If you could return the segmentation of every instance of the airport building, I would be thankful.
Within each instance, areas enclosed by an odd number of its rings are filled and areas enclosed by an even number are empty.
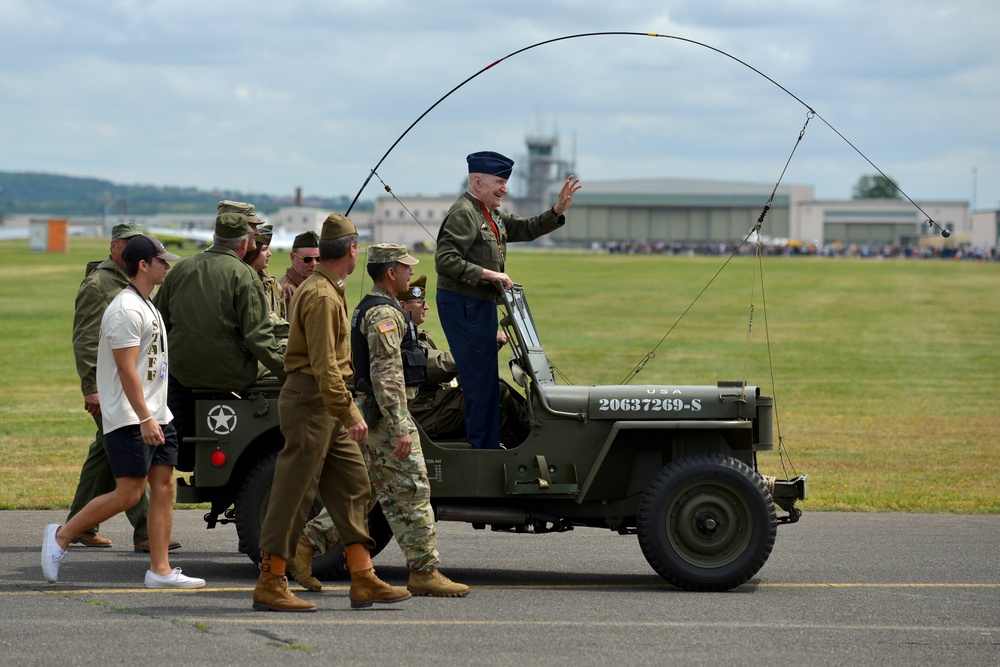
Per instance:
[[[690,245],[742,242],[755,226],[774,190],[773,184],[763,184],[679,179],[644,179],[613,181],[585,181],[585,186],[576,195],[565,226],[535,242],[541,245],[590,248],[615,243],[640,241]],[[775,192],[761,226],[761,237],[817,245],[918,246],[924,238],[940,238],[937,229],[927,225],[927,217],[906,200],[815,200],[812,186],[782,184]],[[443,217],[455,199],[455,195],[438,197],[379,197],[372,220],[373,240],[411,244],[433,242]],[[972,219],[967,201],[916,202],[939,226],[950,231],[955,242],[972,243]],[[503,209],[522,215],[534,215],[545,208],[523,209],[521,201],[507,200]],[[556,189],[551,189],[545,206],[554,203]],[[984,241],[990,234],[984,230],[975,241]],[[985,247],[994,247],[998,242],[995,234]],[[980,226],[986,230],[986,218]]]
[[[535,242],[539,245],[594,248],[617,243],[647,242],[680,245],[739,243],[751,232],[769,203],[761,228],[761,237],[798,244],[820,245],[915,246],[939,236],[937,228],[927,224],[927,216],[952,233],[953,244],[972,244],[972,218],[967,201],[918,201],[919,209],[907,200],[816,200],[812,185],[782,185],[775,189],[774,184],[666,178],[596,181],[584,177],[584,187],[576,194],[567,225]],[[574,161],[559,157],[556,137],[528,136],[526,155],[515,158],[519,165],[514,174],[514,188],[521,196],[507,195],[503,210],[525,216],[535,215],[554,203],[560,186],[568,173],[576,173]],[[411,244],[432,243],[447,210],[458,194],[433,197],[377,197],[372,223],[373,240]],[[977,242],[991,235],[985,230],[977,236]],[[987,247],[994,247],[998,240],[993,236]]]

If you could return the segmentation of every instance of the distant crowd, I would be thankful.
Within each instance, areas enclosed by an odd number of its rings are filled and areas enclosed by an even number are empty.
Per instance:
[[[1000,261],[1000,249],[964,246],[957,248],[924,248],[908,245],[835,244],[811,244],[791,242],[782,244],[762,243],[762,252],[767,255],[779,256],[810,256],[839,257],[925,259],[938,259],[988,261]],[[658,254],[691,256],[700,255],[729,255],[738,250],[740,254],[751,254],[755,252],[755,244],[747,241],[741,249],[738,243],[698,243],[632,240],[612,240],[602,244],[594,243],[590,248],[596,252],[606,252],[610,254]]]

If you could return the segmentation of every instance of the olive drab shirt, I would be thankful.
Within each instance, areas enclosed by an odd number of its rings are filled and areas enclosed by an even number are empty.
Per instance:
[[[109,256],[86,275],[80,286],[76,297],[72,335],[74,353],[78,374],[81,380],[81,390],[84,395],[97,393],[96,367],[102,317],[108,305],[128,283],[127,273]]]
[[[416,397],[418,387],[406,387],[402,355],[402,341],[408,330],[408,324],[402,310],[386,304],[376,304],[369,309],[357,326],[362,336],[367,340],[371,379],[374,396],[384,418],[388,432],[392,436],[405,435],[415,430],[415,426],[408,412],[407,400]],[[376,286],[371,290],[372,295],[390,299],[398,305],[396,297],[380,287]]]
[[[284,361],[286,373],[300,371],[314,376],[328,413],[341,421],[346,428],[362,421],[361,412],[356,406],[346,383],[354,377],[350,346],[350,326],[344,294],[346,289],[344,281],[319,262],[312,273],[295,291],[289,310],[289,339]]]
[[[499,294],[494,286],[481,282],[484,268],[503,273],[508,242],[530,241],[553,231],[565,223],[565,216],[556,216],[551,208],[540,215],[528,219],[497,211],[492,211],[492,217],[500,236],[498,240],[480,207],[479,201],[467,191],[451,206],[439,230],[435,255],[435,268],[439,275],[437,288],[489,301],[497,301]]]
[[[448,384],[457,377],[457,366],[452,353],[448,350],[439,350],[427,330],[420,330],[418,334],[419,338],[419,344],[428,352],[428,382],[420,388],[421,392],[426,388],[434,390],[437,385]]]
[[[241,391],[258,379],[261,364],[278,378],[284,379],[282,350],[274,331],[274,325],[268,314],[264,288],[255,271],[241,260],[235,252],[227,248],[213,245],[201,253],[181,259],[172,266],[153,300],[164,319],[171,347],[171,374],[186,387]]]
[[[288,331],[287,312],[287,304],[284,297],[284,293],[277,279],[265,270],[260,270],[258,274],[264,288],[269,317],[272,321],[275,336],[281,341],[287,342]]]
[[[265,294],[269,312],[273,313],[279,318],[283,320],[287,320],[287,304],[284,295],[284,291],[277,279],[265,270],[260,270],[258,274],[265,289]]]

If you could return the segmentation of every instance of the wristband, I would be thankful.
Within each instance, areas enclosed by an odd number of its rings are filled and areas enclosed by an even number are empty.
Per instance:
[[[144,423],[153,419],[153,416],[151,415],[146,418],[141,420],[138,422],[140,425]]]

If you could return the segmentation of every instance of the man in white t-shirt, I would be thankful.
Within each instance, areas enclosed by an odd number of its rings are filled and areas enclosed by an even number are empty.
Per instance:
[[[167,401],[168,350],[164,324],[150,297],[153,288],[163,282],[169,268],[168,261],[177,261],[179,257],[166,251],[161,242],[144,234],[131,238],[121,254],[130,282],[108,305],[102,320],[97,362],[97,384],[101,402],[105,445],[116,484],[115,490],[93,499],[64,525],[50,524],[44,530],[41,563],[44,576],[50,582],[57,582],[59,568],[70,542],[87,529],[135,505],[149,483],[150,492],[148,519],[150,550],[150,566],[144,578],[147,588],[203,588],[205,580],[184,576],[179,568],[170,568],[168,551],[174,493],[173,467],[177,460],[178,443]]]

